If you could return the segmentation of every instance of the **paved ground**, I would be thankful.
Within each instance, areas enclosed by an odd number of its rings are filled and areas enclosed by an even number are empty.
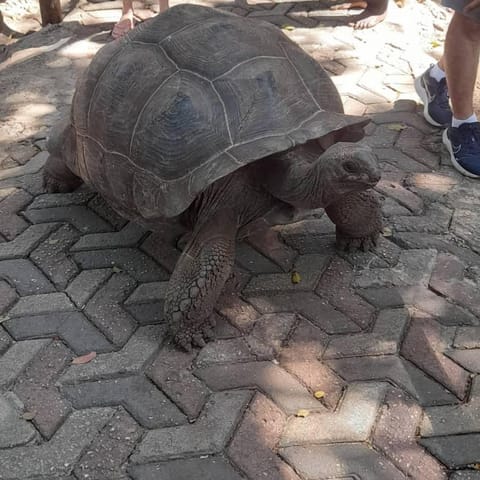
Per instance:
[[[329,70],[343,97],[347,112],[371,115],[366,142],[374,147],[383,166],[383,178],[377,189],[384,197],[385,230],[377,253],[349,255],[334,252],[334,227],[320,212],[271,234],[270,239],[254,239],[239,246],[236,266],[243,285],[241,292],[224,295],[218,307],[217,341],[191,354],[176,352],[163,342],[162,295],[178,251],[160,238],[120,219],[93,193],[84,189],[70,195],[45,195],[40,183],[47,129],[68,106],[77,74],[108,36],[104,33],[118,15],[118,2],[78,5],[61,27],[48,27],[9,46],[0,65],[1,90],[0,165],[0,480],[125,480],[298,480],[302,479],[383,480],[480,480],[480,183],[461,177],[449,165],[437,130],[425,123],[418,110],[411,77],[424,69],[440,51],[448,15],[430,2],[392,11],[388,21],[371,31],[354,32],[318,2],[245,4],[223,8],[278,24]],[[73,359],[96,351],[96,358],[85,364],[71,364]],[[291,283],[292,270],[300,273],[300,283]]]

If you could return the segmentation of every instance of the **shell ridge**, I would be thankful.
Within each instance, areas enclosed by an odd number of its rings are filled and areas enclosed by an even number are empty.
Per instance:
[[[225,72],[211,80],[214,82],[231,73],[237,69],[238,68],[250,62],[260,59],[270,59],[287,60],[289,59],[285,57],[273,56],[264,56],[260,55],[245,60],[237,64]]]
[[[137,117],[130,139],[129,146],[129,156],[132,152],[132,146],[133,142],[136,132],[137,128],[143,113],[148,105],[152,99],[156,94],[163,86],[169,80],[180,72],[177,69],[177,71],[168,76],[154,91],[150,96],[143,106]]]
[[[285,55],[285,57],[291,66],[294,70],[297,76],[308,93],[317,107],[320,111],[324,111],[319,105],[317,100],[309,88],[300,74],[297,68],[291,60],[286,50],[282,44],[281,42],[279,45]]]
[[[87,113],[86,117],[87,129],[90,122],[90,115],[91,111],[92,101],[95,95],[97,89],[100,83],[100,80],[105,73],[108,67],[113,60],[122,52],[123,52],[124,48],[121,48],[109,59],[104,68],[102,72],[98,77],[96,80],[94,88],[91,94],[89,99]],[[75,126],[76,130],[78,129]]]

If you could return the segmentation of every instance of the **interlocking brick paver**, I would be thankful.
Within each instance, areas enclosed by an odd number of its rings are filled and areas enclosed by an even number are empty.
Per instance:
[[[65,290],[66,293],[78,308],[83,308],[91,297],[92,297],[100,286],[105,283],[112,273],[111,269],[101,269],[95,270],[85,270],[80,272],[78,276],[75,277]]]
[[[27,256],[36,246],[54,230],[58,228],[58,224],[50,224],[39,224],[30,226],[14,239],[8,242],[0,243],[0,260],[8,260]]]
[[[44,437],[51,438],[69,414],[71,410],[70,404],[66,401],[55,386],[55,382],[61,372],[71,360],[71,354],[61,342],[52,342],[34,358],[32,362],[18,378],[14,387],[14,391],[23,402],[27,411],[33,415],[33,422]]]
[[[135,444],[141,436],[142,430],[134,420],[123,410],[118,410],[111,418],[94,441],[80,459],[74,471],[77,478],[83,480],[89,480],[93,479],[98,480],[127,479],[125,462],[132,451]]]
[[[280,353],[283,344],[296,321],[296,316],[292,314],[271,314],[260,317],[257,321],[252,331],[246,339],[252,353],[260,360],[266,360],[271,359]]]
[[[108,380],[102,380],[63,385],[62,391],[71,401],[75,408],[88,408],[94,406],[100,406],[121,405],[143,426],[150,428],[163,427],[183,423],[184,417],[174,404],[169,401],[160,391],[143,376],[129,376]]]
[[[430,456],[416,442],[416,432],[422,416],[422,408],[401,390],[392,388],[387,391],[386,398],[376,425],[372,441],[374,445],[382,451],[397,467],[411,478],[418,480],[445,480],[447,476],[445,470],[440,463]]]
[[[150,463],[143,465],[134,465],[129,468],[129,473],[134,480],[172,480],[191,480],[195,479],[222,480],[242,480],[245,478],[235,471],[229,463],[223,458],[219,456],[206,457],[197,458],[158,463]]]
[[[18,301],[9,311],[8,315],[10,318],[26,316],[27,314],[34,315],[39,315],[47,313],[62,312],[75,310],[75,306],[71,301],[66,294],[58,292],[53,293],[48,293],[21,297]]]
[[[209,391],[201,381],[192,374],[191,370],[191,366],[195,356],[194,352],[188,353],[182,352],[170,346],[166,346],[160,352],[151,366],[147,371],[147,375],[164,391],[190,419],[195,418],[199,415],[209,395]]]
[[[72,205],[40,209],[30,208],[25,211],[25,217],[31,222],[35,224],[39,223],[62,222],[71,223],[76,229],[82,233],[98,233],[111,231],[111,226],[97,215],[91,210],[83,206]]]
[[[4,279],[17,289],[18,294],[22,296],[54,292],[55,288],[40,270],[36,267],[27,259],[17,259],[15,260],[5,260],[0,262],[0,278]]]
[[[6,387],[16,379],[17,377],[37,354],[50,343],[50,340],[43,339],[41,340],[32,340],[20,342],[12,344],[8,350],[0,358],[0,388]]]
[[[80,252],[72,255],[81,268],[86,269],[97,269],[102,268],[115,267],[130,274],[134,278],[140,282],[150,282],[168,279],[165,271],[150,258],[138,250],[130,248],[118,248],[109,250],[96,250],[89,252]]]
[[[69,225],[63,225],[46,240],[39,245],[29,256],[33,261],[47,276],[55,285],[59,290],[63,290],[72,278],[78,274],[78,267],[69,256],[67,252],[69,248],[76,240],[79,236],[78,232]]]
[[[328,333],[350,333],[360,331],[358,325],[351,320],[345,315],[328,304],[326,300],[321,298],[313,293],[299,293],[253,297],[247,299],[256,309],[265,314],[271,313],[290,312],[295,312],[300,314],[324,330]]]
[[[428,313],[443,325],[479,325],[479,319],[475,316],[467,311],[456,305],[447,301],[441,296],[422,286],[408,286],[406,287],[392,287],[376,288],[358,289],[358,293],[370,303],[380,309],[400,307],[403,306],[413,306],[424,312]]]
[[[376,321],[373,329],[371,333],[365,333],[349,336],[340,336],[332,338],[323,358],[337,358],[353,356],[378,355],[383,354],[393,354],[399,351],[399,345],[403,338],[403,334],[407,324],[408,317],[408,313],[405,309],[382,310]]]
[[[95,294],[88,302],[84,311],[92,321],[114,345],[121,346],[125,344],[135,329],[135,320],[121,307],[120,303],[126,299],[133,289],[135,285],[134,280],[126,274],[122,273],[115,273]]]
[[[73,246],[70,251],[79,251],[101,249],[110,248],[131,247],[136,246],[145,234],[145,230],[141,227],[133,223],[129,223],[119,232],[106,233],[90,234],[82,236]]]
[[[271,480],[301,480],[289,465],[273,452],[279,442],[286,419],[285,414],[271,401],[261,394],[257,394],[248,408],[228,449],[228,454],[235,464],[251,478]]]
[[[232,391],[219,393],[212,395],[201,416],[194,424],[148,431],[138,446],[132,457],[133,463],[143,463],[161,460],[166,460],[185,456],[217,454],[222,451],[229,439],[238,420],[251,397],[251,393],[247,391]]]
[[[346,383],[327,366],[319,360],[325,349],[327,341],[327,336],[323,331],[302,319],[295,331],[291,336],[286,347],[282,349],[279,359],[280,365],[290,373],[300,379],[303,384],[312,392],[323,392],[324,396],[321,398],[321,402],[331,409],[335,409]]]
[[[15,290],[6,282],[0,279],[0,315],[4,312],[16,301],[17,297]]]
[[[371,323],[374,317],[375,311],[374,307],[369,304],[356,294],[351,285],[354,278],[354,273],[353,268],[345,261],[339,258],[334,258],[327,269],[320,281],[317,291],[319,295],[327,299],[329,303],[353,320],[356,324],[363,328],[368,327]]]
[[[399,357],[394,355],[384,355],[372,357],[352,357],[343,359],[327,360],[327,364],[344,379],[349,382],[353,381],[370,380],[389,380],[393,383],[406,391],[415,398],[424,406],[450,404],[458,401],[454,395],[450,393],[438,383],[432,380],[419,369],[410,363]]]
[[[280,445],[284,447],[293,445],[337,443],[346,442],[362,442],[367,440],[373,427],[386,392],[386,383],[354,383],[349,386],[341,403],[336,412],[329,412],[313,413],[304,418],[300,417],[294,417],[290,418],[283,433]]]
[[[113,412],[112,408],[94,408],[88,410],[73,412],[49,442],[38,445],[18,447],[7,450],[0,450],[0,460],[2,467],[0,474],[0,480],[15,480],[32,476],[52,478],[69,473],[88,445],[109,420]]]
[[[384,457],[366,445],[359,443],[353,444],[298,446],[282,448],[279,453],[302,475],[310,480],[339,479],[344,479],[393,480],[405,480],[409,478]]]
[[[339,92],[346,113],[371,118],[361,143],[372,146],[383,174],[374,192],[381,202],[384,227],[374,252],[337,251],[335,227],[323,209],[298,211],[293,222],[249,235],[240,231],[233,272],[215,306],[215,340],[186,354],[171,345],[163,315],[167,282],[191,233],[180,223],[151,224],[154,234],[120,216],[106,200],[85,185],[67,194],[45,194],[42,168],[47,158],[46,139],[53,124],[68,112],[77,79],[99,48],[110,40],[105,33],[120,16],[121,2],[82,2],[64,6],[64,22],[22,35],[40,26],[11,14],[12,0],[7,0],[2,11],[6,25],[23,34],[10,38],[0,56],[5,102],[0,102],[0,247],[0,480],[407,480],[478,480],[480,420],[479,386],[480,362],[480,191],[477,183],[453,169],[441,140],[441,131],[424,121],[412,80],[438,57],[431,40],[443,42],[451,15],[431,0],[390,8],[386,19],[372,29],[357,30],[346,24],[351,12],[332,11],[324,0],[299,3],[256,0],[220,6],[206,0],[202,4],[277,25],[327,70]],[[155,15],[156,5],[137,5],[136,13],[142,20]]]
[[[121,350],[114,352],[97,355],[91,362],[85,364],[73,365],[62,375],[60,381],[64,383],[74,383],[80,381],[91,380],[118,375],[137,373],[150,358],[159,347],[166,328],[162,326],[147,326],[138,328]],[[100,349],[90,348],[90,351],[94,351],[98,353]],[[90,347],[95,347],[91,342]]]
[[[8,240],[12,240],[26,229],[30,225],[22,218],[16,214],[31,202],[32,196],[23,190],[16,190],[4,199],[0,201],[0,214],[2,221],[0,224],[0,233]]]
[[[6,394],[0,395],[0,449],[4,449],[26,444],[35,438],[36,432],[32,425],[27,421],[21,417],[21,404],[15,396],[9,392]]]
[[[450,405],[426,408],[425,410],[420,432],[422,437],[426,437],[448,435],[480,432],[480,376],[474,379],[470,396],[467,402],[461,405]]]
[[[275,403],[287,413],[294,414],[300,409],[322,410],[324,408],[320,402],[314,398],[302,384],[289,374],[272,362],[252,362],[237,364],[212,366],[199,369],[194,373],[214,390],[224,390],[257,386],[260,390],[273,399]]]
[[[444,351],[452,342],[455,331],[450,327],[444,327],[430,318],[414,318],[404,341],[401,352],[403,356],[414,363],[428,374],[444,385],[461,399],[463,399],[467,393],[470,377],[469,373],[462,368],[457,364],[444,355]]]

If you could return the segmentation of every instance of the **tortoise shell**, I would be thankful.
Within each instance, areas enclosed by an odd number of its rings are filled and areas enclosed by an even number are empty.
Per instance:
[[[320,65],[273,25],[207,7],[185,4],[174,7],[137,27],[122,39],[109,43],[99,50],[78,84],[73,100],[71,121],[75,131],[77,154],[71,169],[123,211],[132,211],[146,219],[177,216],[187,208],[198,194],[216,180],[254,161],[345,127],[366,122],[362,118],[343,115],[342,102],[334,85]]]

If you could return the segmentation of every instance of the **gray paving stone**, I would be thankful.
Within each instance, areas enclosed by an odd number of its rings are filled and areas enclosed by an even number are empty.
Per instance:
[[[39,224],[30,226],[14,239],[8,242],[0,243],[0,260],[7,260],[25,257],[44,239],[53,231],[58,228],[58,224]]]
[[[476,471],[467,470],[464,470],[455,472],[450,476],[450,480],[480,480],[480,472]]]
[[[70,250],[73,252],[88,250],[103,249],[110,249],[124,247],[133,247],[137,245],[140,240],[144,237],[146,230],[135,224],[130,222],[119,232],[106,233],[90,234],[82,236]]]
[[[398,352],[400,343],[403,338],[404,331],[407,325],[408,317],[408,312],[404,309],[389,309],[381,311],[376,321],[373,329],[371,333],[365,333],[348,336],[340,336],[332,338],[326,351],[323,358],[327,359],[354,356],[376,355],[383,354],[393,354]]]
[[[160,428],[173,425],[177,425],[185,422],[185,417],[172,402],[151,383],[144,376],[134,376],[122,377],[109,380],[90,381],[77,384],[67,384],[62,386],[62,391],[72,403],[75,408],[82,409],[98,406],[111,406],[122,405],[133,417],[141,425],[147,428]]]
[[[0,277],[6,280],[15,287],[19,295],[24,296],[54,292],[55,288],[40,270],[36,267],[27,259],[16,259],[14,260],[5,260],[0,262]]]
[[[11,448],[20,445],[26,444],[30,441],[35,438],[36,432],[32,425],[21,417],[21,413],[22,405],[18,398],[10,392],[0,396],[0,449]]]
[[[302,446],[288,447],[280,449],[280,454],[302,475],[311,480],[323,480],[333,478],[348,478],[353,474],[355,479],[376,480],[407,480],[406,476],[384,457],[366,445],[358,444],[343,444],[328,446]]]
[[[158,348],[162,341],[165,331],[165,327],[155,326],[148,326],[138,328],[121,350],[117,352],[108,353],[97,355],[91,362],[84,364],[70,366],[60,379],[60,383],[75,383],[80,381],[100,379],[116,375],[131,374],[138,373],[141,368]],[[90,348],[91,351],[99,351],[98,349]]]
[[[11,169],[0,170],[0,180],[10,179],[13,178],[38,172],[42,168],[45,163],[48,156],[48,152],[40,152],[32,158],[29,162],[24,165],[17,167],[9,168]]]
[[[480,432],[480,377],[476,377],[473,381],[470,397],[467,403],[459,405],[449,405],[426,408],[421,426],[420,433],[422,437],[431,437]]]
[[[20,298],[13,308],[11,308],[8,315],[10,318],[26,316],[27,315],[40,315],[45,313],[62,312],[75,310],[75,306],[64,293],[57,292],[55,293],[51,293],[27,296]]]
[[[82,269],[116,268],[126,272],[140,282],[151,282],[165,280],[169,279],[167,273],[149,257],[138,250],[130,248],[118,248],[109,250],[97,250],[89,252],[82,252],[76,253],[72,256]]]
[[[90,352],[90,351],[103,352],[112,350],[112,346],[98,329],[80,312],[61,312],[55,311],[51,313],[40,315],[28,315],[10,319],[4,322],[4,326],[15,340],[24,340],[41,337],[57,336],[64,340],[73,351],[78,355],[82,355]]]
[[[136,326],[134,320],[120,305],[128,296],[134,288],[135,282],[131,277],[123,273],[115,273],[108,281],[88,302],[84,310],[85,313],[113,344],[117,346],[123,346],[128,340],[134,331]]]
[[[102,430],[85,452],[77,464],[74,470],[76,477],[80,480],[113,480],[128,479],[126,472],[126,462],[136,443],[142,434],[142,430],[134,420],[123,410],[118,410]]]
[[[164,313],[164,299],[168,286],[168,282],[150,282],[146,283],[140,284],[132,294],[128,297],[124,303],[124,308],[141,324],[151,324],[163,321]]]
[[[208,458],[199,458],[176,460],[168,462],[156,463],[150,463],[143,465],[134,465],[128,470],[134,480],[202,480],[206,479],[211,480],[241,480],[245,478],[235,471],[229,463],[222,457],[215,456]]]
[[[248,346],[244,338],[235,338],[233,339],[222,339],[209,343],[204,347],[203,347],[198,356],[196,362],[199,367],[215,364],[223,364],[229,362],[242,362],[253,361],[255,357],[248,347]]]
[[[101,269],[95,270],[85,270],[80,272],[78,276],[75,277],[65,290],[66,293],[78,308],[83,308],[91,297],[92,297],[99,287],[105,283],[112,273],[111,269]]]
[[[447,436],[426,438],[419,441],[428,451],[439,459],[439,460],[450,468],[456,468],[465,467],[471,464],[477,463],[480,456],[480,433],[470,434]]]
[[[2,467],[0,475],[1,480],[16,480],[35,476],[40,477],[55,478],[62,475],[66,476],[71,470],[82,454],[83,450],[88,446],[95,436],[104,426],[112,415],[113,410],[109,408],[94,408],[89,410],[73,412],[58,431],[51,441],[40,445],[13,448],[8,450],[0,450],[0,460]]]
[[[22,372],[32,359],[44,348],[50,343],[50,340],[34,340],[24,341],[12,344],[8,350],[0,358],[0,388],[4,388],[14,381],[18,375]]]
[[[69,205],[69,206],[40,209],[36,209],[30,208],[25,211],[25,217],[31,222],[35,224],[41,223],[60,222],[69,223],[82,233],[98,233],[111,231],[111,226],[92,211],[83,206]]]
[[[354,357],[342,359],[330,360],[325,362],[344,379],[349,382],[356,381],[376,380],[381,381],[388,379],[393,383],[406,391],[415,398],[424,406],[451,404],[458,401],[454,395],[448,391],[438,383],[432,380],[419,369],[410,363],[394,355],[382,356],[375,357]]]
[[[196,375],[214,390],[227,390],[235,388],[246,388],[256,386],[271,398],[281,408],[287,413],[294,414],[300,409],[305,409],[323,411],[324,407],[297,379],[272,362],[252,362],[229,365],[217,365],[199,369],[195,371]]]
[[[293,294],[269,295],[248,298],[248,301],[259,311],[264,314],[278,313],[282,312],[295,313],[300,314],[324,330],[328,333],[351,333],[360,331],[359,326],[342,313],[331,306],[327,301],[312,293],[306,293],[301,292]]]
[[[86,205],[86,204],[94,194],[89,191],[78,191],[74,192],[61,194],[44,194],[36,196],[29,208],[37,210],[58,207],[64,207],[74,205]]]
[[[445,352],[447,356],[454,360],[457,363],[467,370],[474,373],[480,373],[480,349],[472,349],[468,350],[454,350]]]
[[[290,417],[280,441],[280,446],[284,447],[293,445],[318,444],[349,442],[361,442],[367,440],[373,427],[386,392],[386,383],[354,383],[349,386],[342,402],[336,412],[311,414],[304,418],[300,417]]]
[[[70,225],[62,225],[56,232],[52,233],[48,239],[43,242],[31,253],[30,257],[35,264],[40,268],[55,285],[59,290],[63,290],[74,276],[78,274],[79,270],[77,266],[67,253],[69,248],[75,241],[79,235]]]
[[[246,405],[251,397],[251,393],[247,391],[220,392],[212,395],[202,415],[194,424],[148,431],[138,446],[132,457],[132,463],[150,463],[155,461],[166,460],[190,456],[210,455],[220,453],[229,439]]]
[[[4,313],[17,299],[16,291],[6,282],[0,279],[0,314]]]
[[[3,327],[0,326],[0,354],[2,354],[5,352],[12,342],[12,341],[11,337],[7,334]]]

